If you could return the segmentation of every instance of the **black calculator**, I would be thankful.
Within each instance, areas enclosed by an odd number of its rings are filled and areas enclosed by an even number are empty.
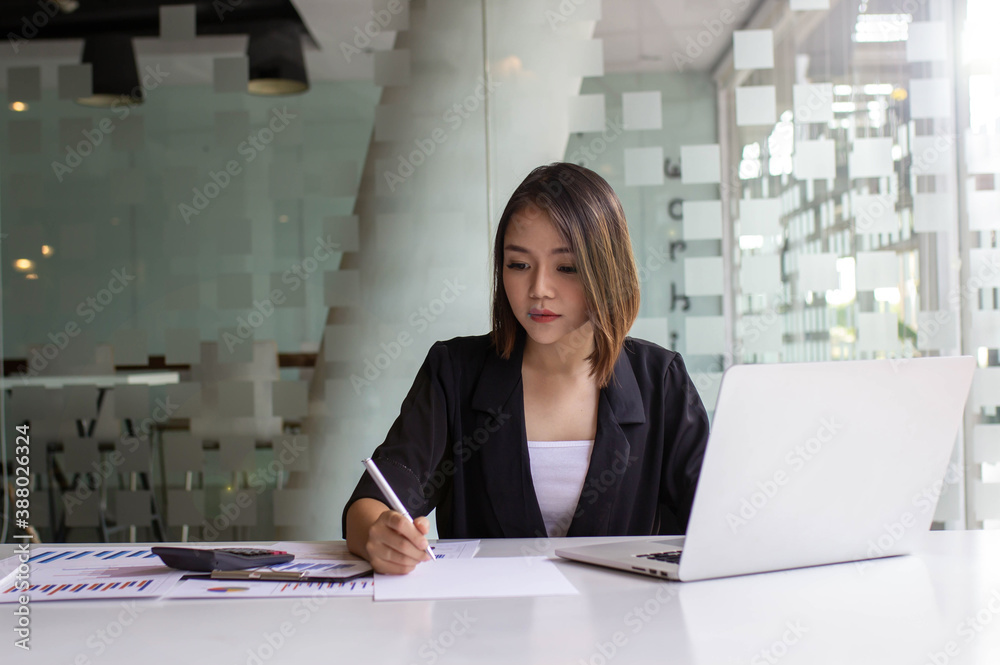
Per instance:
[[[203,572],[239,570],[277,565],[289,562],[294,559],[294,555],[283,551],[249,548],[200,548],[157,546],[151,548],[152,553],[158,555],[166,566],[181,570]]]

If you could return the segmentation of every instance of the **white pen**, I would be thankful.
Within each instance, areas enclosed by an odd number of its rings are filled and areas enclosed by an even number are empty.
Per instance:
[[[374,462],[371,458],[367,458],[362,461],[368,472],[374,480],[385,497],[388,501],[392,509],[400,513],[413,524],[413,519]],[[429,544],[425,550],[432,560],[437,560]]]

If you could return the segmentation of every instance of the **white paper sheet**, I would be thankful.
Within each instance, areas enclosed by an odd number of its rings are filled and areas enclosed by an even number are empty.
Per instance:
[[[744,257],[740,273],[740,281],[741,289],[744,294],[756,293],[773,294],[781,288],[781,257],[777,255],[758,255]]]
[[[912,172],[916,175],[949,175],[954,172],[956,165],[954,154],[954,142],[943,136],[917,136],[911,138],[910,149],[912,156]]]
[[[873,290],[877,288],[898,287],[899,283],[899,270],[897,257],[895,251],[878,251],[874,252],[858,252],[856,259],[856,290],[861,291]]]
[[[391,575],[375,574],[375,601],[513,597],[563,595],[575,595],[579,592],[565,577],[554,562],[544,557],[496,557],[486,558],[442,560],[418,565],[411,573],[404,575]]]
[[[914,195],[914,209],[913,228],[914,232],[926,233],[931,232],[948,231],[954,227],[957,216],[957,203],[952,195],[941,193],[919,193]]]
[[[899,221],[895,209],[895,198],[885,194],[864,195],[851,193],[856,234],[871,234],[894,233],[899,232]]]
[[[685,240],[714,239],[722,239],[722,206],[721,201],[689,201],[685,200],[682,207],[683,223],[683,236]]]
[[[938,118],[950,118],[953,112],[952,99],[952,87],[949,79],[943,78],[934,79],[911,79],[910,101],[911,105],[911,117],[915,119]]]
[[[1000,425],[992,424],[978,424],[974,426],[973,440],[974,462],[996,463],[1000,462]]]
[[[908,62],[943,61],[947,59],[947,38],[946,23],[939,21],[928,21],[924,22],[913,22],[908,27],[908,37],[906,43],[906,58]]]
[[[1000,249],[979,248],[970,250],[970,274],[981,288],[995,288],[1000,287]]]
[[[862,313],[857,314],[857,325],[858,329],[857,350],[872,352],[879,351],[898,352],[900,348],[900,341],[898,335],[898,318],[896,314],[891,312],[879,313]]]
[[[777,198],[768,199],[739,199],[740,235],[776,235],[782,232],[780,221],[781,213],[781,200]]]
[[[702,184],[719,183],[721,179],[721,153],[719,144],[708,144],[704,145],[681,146],[681,160],[682,184]]]
[[[685,277],[684,294],[689,296],[724,295],[723,276],[723,257],[696,257],[684,259],[684,271]]]
[[[626,148],[624,152],[625,172],[625,182],[626,186],[664,185],[663,148],[658,146],[643,148]]]
[[[970,190],[968,195],[969,229],[975,231],[983,231],[1000,229],[1000,191],[989,190],[985,191]]]
[[[734,70],[759,69],[774,69],[774,55],[773,34],[772,30],[738,30],[733,33]]]
[[[736,118],[736,126],[774,125],[777,119],[776,90],[775,86],[743,86],[735,88]]]
[[[796,141],[793,163],[793,170],[795,178],[799,180],[832,179],[836,178],[836,163],[835,142],[830,139],[820,139],[816,140],[808,140]]]
[[[625,130],[661,129],[663,116],[661,91],[655,90],[653,91],[630,92],[622,94],[623,118],[623,126]]]
[[[959,347],[957,325],[958,313],[942,310],[933,311],[919,311],[917,317],[917,338],[916,347],[922,351],[931,350],[948,351]]]
[[[816,84],[798,84],[793,86],[793,99],[794,119],[795,123],[828,123],[834,119],[832,107],[833,97],[833,83],[818,83]]]
[[[687,316],[685,320],[685,354],[690,355],[709,355],[722,354],[725,349],[725,319],[721,316]]]
[[[757,315],[745,315],[737,322],[737,327],[743,346],[744,353],[780,353],[782,345],[782,321],[780,317],[775,318]]]
[[[573,132],[599,132],[604,130],[606,121],[605,98],[604,94],[591,94],[571,97],[568,102],[568,131]]]
[[[977,368],[974,375],[969,401],[972,408],[977,411],[983,407],[995,408],[1000,404],[1000,368],[990,367],[986,368]]]
[[[855,139],[848,161],[850,178],[890,177],[895,169],[892,155],[893,138],[877,138]]]
[[[970,174],[993,173],[1000,172],[1000,135],[989,133],[980,133],[969,131],[965,133],[966,163]]]
[[[995,348],[1000,340],[1000,310],[974,310],[972,313],[972,347],[978,347]]]
[[[838,257],[837,253],[803,254],[798,256],[798,269],[799,273],[798,282],[800,294],[807,291],[824,292],[828,290],[837,290],[839,286],[839,274],[836,267]]]

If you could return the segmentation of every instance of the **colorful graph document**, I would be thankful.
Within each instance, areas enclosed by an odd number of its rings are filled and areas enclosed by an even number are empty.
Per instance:
[[[18,588],[14,581],[5,582],[0,590],[0,604],[17,602],[20,595],[27,594],[32,602],[66,600],[117,599],[126,598],[156,598],[161,596],[181,578],[180,574],[169,573],[156,576],[108,577],[100,579],[84,576],[65,576],[37,581],[34,575],[26,591]]]
[[[317,598],[346,596],[371,597],[373,592],[373,579],[369,576],[342,582],[242,582],[200,579],[188,579],[183,581],[168,592],[165,597],[169,599],[244,598],[300,598],[304,597]]]
[[[147,547],[102,545],[79,548],[61,548],[41,547],[33,548],[28,559],[30,574],[27,587],[23,589],[13,571],[0,584],[0,603],[16,603],[20,595],[28,594],[33,602],[44,601],[88,599],[153,598],[160,596],[181,578],[182,573],[166,567]]]

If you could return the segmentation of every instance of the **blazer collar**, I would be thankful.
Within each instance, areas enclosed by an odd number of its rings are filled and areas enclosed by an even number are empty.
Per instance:
[[[486,489],[505,537],[535,538],[546,536],[546,531],[533,487],[526,438],[521,370],[526,333],[521,330],[511,356],[505,361],[491,348],[473,393],[471,406],[474,410],[492,414],[504,413],[510,415],[513,427],[500,427],[481,449]],[[598,406],[598,427],[583,490],[567,536],[610,534],[610,516],[630,458],[630,443],[621,426],[646,423],[640,390],[626,352],[623,348],[615,362],[613,378],[601,391]],[[613,470],[614,478],[609,482],[606,472],[607,468]],[[480,414],[480,422],[487,417]]]

